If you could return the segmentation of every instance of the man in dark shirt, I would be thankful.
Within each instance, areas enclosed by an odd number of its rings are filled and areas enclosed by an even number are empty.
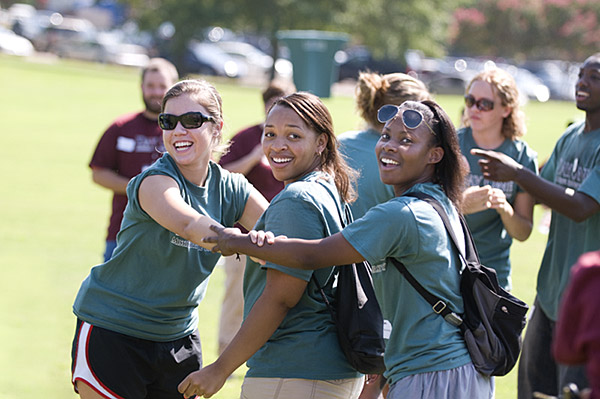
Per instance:
[[[104,261],[109,260],[116,246],[116,238],[127,202],[126,187],[129,180],[147,168],[162,155],[164,148],[162,137],[162,131],[159,127],[157,121],[161,108],[162,99],[167,90],[178,80],[178,74],[174,65],[162,58],[153,58],[142,72],[141,89],[145,108],[142,112],[131,113],[118,117],[103,134],[99,141],[89,165],[92,170],[92,178],[94,182],[113,191],[112,210],[106,240],[106,247],[104,255]]]

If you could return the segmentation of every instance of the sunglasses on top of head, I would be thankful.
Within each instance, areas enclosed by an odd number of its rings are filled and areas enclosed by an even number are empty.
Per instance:
[[[175,115],[164,113],[159,114],[158,123],[161,129],[166,130],[172,130],[176,128],[178,122],[180,122],[183,127],[187,129],[192,129],[201,127],[205,122],[214,122],[214,118],[211,116],[207,116],[200,112],[189,112],[182,115],[177,116]]]
[[[465,104],[467,108],[471,108],[474,104],[478,110],[483,111],[489,111],[493,110],[494,106],[494,101],[486,98],[475,99],[472,95],[465,95],[464,100],[465,100]]]
[[[405,109],[402,113],[402,121],[405,126],[410,129],[414,129],[418,127],[421,123],[424,123],[432,134],[436,137],[436,134],[431,127],[427,122],[424,117],[422,113],[416,110],[412,109]],[[380,123],[385,123],[394,118],[398,114],[400,107],[396,105],[389,104],[381,107],[378,111],[377,117]]]

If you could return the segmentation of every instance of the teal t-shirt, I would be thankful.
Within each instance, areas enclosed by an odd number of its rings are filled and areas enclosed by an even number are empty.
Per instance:
[[[363,131],[352,131],[341,134],[338,138],[340,145],[340,152],[344,155],[348,165],[360,173],[357,182],[357,192],[358,196],[357,200],[350,205],[354,219],[360,218],[372,207],[381,203],[385,202],[394,197],[393,186],[383,184],[380,178],[377,158],[375,152],[375,146],[380,137],[380,133],[373,129]]]
[[[512,285],[510,275],[511,269],[510,256],[510,247],[512,243],[512,238],[505,229],[500,216],[496,210],[490,209],[464,216],[472,234],[480,257],[481,263],[496,270],[500,285],[510,290]],[[489,185],[502,190],[506,196],[508,202],[513,206],[517,193],[524,191],[515,182],[495,182],[484,178],[477,161],[482,158],[469,153],[472,148],[480,148],[474,140],[471,127],[459,130],[458,134],[461,151],[469,163],[470,171],[466,179],[466,187]],[[503,153],[515,160],[524,167],[538,174],[537,154],[523,140],[512,140],[506,139],[495,151]]]
[[[288,313],[278,328],[270,338],[248,361],[247,377],[274,378],[296,378],[322,380],[354,378],[360,376],[348,363],[338,343],[336,329],[329,312],[314,282],[310,281],[313,272],[332,302],[334,295],[332,268],[326,268],[315,271],[300,270],[270,263],[262,267],[248,258],[244,279],[244,312],[246,317],[265,288],[267,269],[274,269],[309,282],[307,287],[299,302]],[[312,172],[298,181],[288,184],[272,201],[255,226],[256,229],[272,231],[276,235],[284,235],[295,238],[314,239],[326,237],[341,230],[338,210],[341,206],[336,188],[329,176],[320,172]]]
[[[152,175],[165,175],[174,179],[179,186],[182,198],[199,213],[209,216],[225,226],[232,226],[241,218],[252,187],[243,175],[230,173],[211,161],[205,185],[200,187],[186,180],[180,172],[170,155],[166,154],[145,171],[131,180],[127,188],[128,201],[113,257],[106,263],[93,267],[88,277],[84,280],[73,305],[74,313],[81,319],[93,325],[131,336],[154,341],[172,341],[190,334],[197,328],[198,316],[196,309],[205,294],[209,276],[220,256],[194,244],[164,228],[152,219],[139,205],[138,191],[143,178]]]
[[[578,223],[553,210],[547,244],[538,275],[537,290],[537,296],[540,306],[550,319],[557,320],[559,304],[568,280],[571,267],[583,253],[600,249],[600,213],[595,214],[582,222]],[[600,204],[600,128],[583,134],[584,122],[571,125],[558,141],[549,159],[542,169],[541,176],[545,179],[553,182],[563,187],[584,193]]]
[[[354,248],[369,261],[392,257],[403,263],[419,283],[433,294],[447,301],[454,312],[461,313],[465,310],[459,288],[461,264],[457,253],[439,215],[429,204],[413,197],[401,196],[372,208],[363,218],[356,220],[342,231],[343,235]],[[386,370],[384,374],[391,384],[406,376],[435,371],[447,370],[469,364],[471,360],[463,339],[459,333],[459,329],[441,318],[390,261],[380,267],[373,269],[373,278],[377,297],[385,320],[391,327],[385,353]],[[459,241],[464,238],[456,210],[437,184],[425,183],[413,186],[408,192],[417,191],[431,195],[441,203],[448,214]]]

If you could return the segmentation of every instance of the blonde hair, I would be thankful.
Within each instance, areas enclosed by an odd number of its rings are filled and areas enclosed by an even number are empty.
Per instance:
[[[384,75],[368,72],[360,72],[357,84],[355,88],[355,95],[356,105],[360,115],[369,125],[380,131],[384,125],[377,120],[377,112],[384,105],[388,104],[399,105],[406,101],[420,101],[432,99],[431,95],[423,82],[409,75],[402,73],[393,73]]]
[[[514,140],[525,135],[526,133],[525,114],[520,108],[519,93],[518,88],[514,79],[508,72],[499,68],[495,68],[481,72],[471,80],[466,89],[467,94],[475,81],[482,81],[490,84],[494,93],[499,97],[503,106],[511,108],[510,114],[504,118],[501,130],[501,134],[507,139]],[[471,126],[465,113],[463,116],[463,122],[464,126]]]

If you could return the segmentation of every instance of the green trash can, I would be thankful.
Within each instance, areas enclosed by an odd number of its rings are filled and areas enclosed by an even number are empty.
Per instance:
[[[322,98],[330,97],[331,85],[337,79],[338,66],[334,61],[334,54],[343,48],[349,39],[349,35],[344,33],[310,30],[291,30],[278,32],[277,37],[290,51],[290,55],[293,68],[293,77],[294,83],[299,91],[308,91]]]

